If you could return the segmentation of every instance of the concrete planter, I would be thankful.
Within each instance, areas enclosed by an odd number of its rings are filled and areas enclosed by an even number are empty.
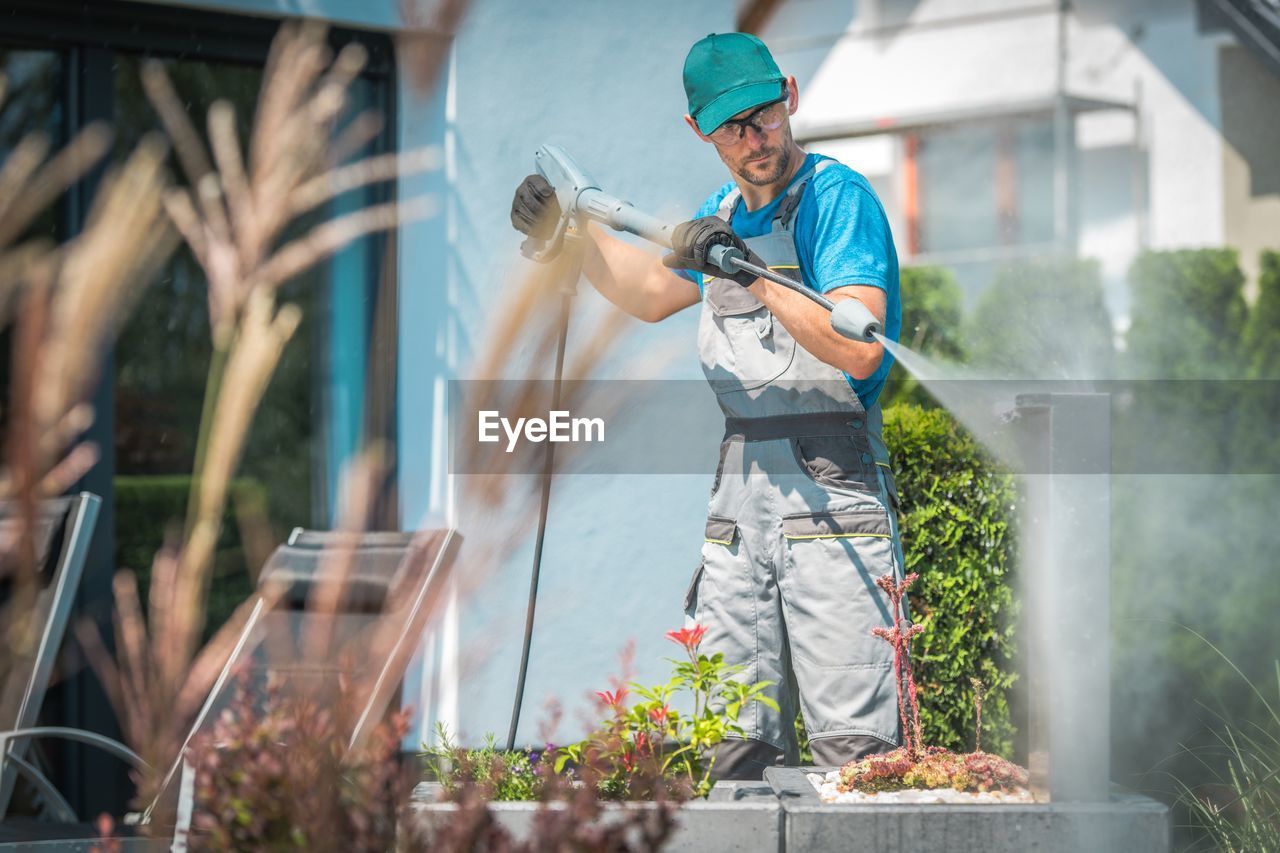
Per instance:
[[[776,795],[767,782],[716,784],[708,799],[686,803],[677,813],[677,826],[669,842],[663,849],[680,853],[704,853],[708,851],[759,851],[769,853],[782,850],[782,812]],[[489,805],[498,823],[519,839],[527,837],[540,804],[529,802],[494,802]],[[414,791],[414,812],[429,826],[448,817],[456,808],[454,804],[435,801],[439,787],[425,782]],[[649,803],[619,803],[606,805],[606,814],[622,815],[625,811],[640,808],[653,808]]]
[[[1034,850],[1038,853],[1168,853],[1170,846],[1170,821],[1167,806],[1137,794],[1113,793],[1109,801],[1096,803],[1002,804],[983,805],[831,804],[822,802],[806,774],[826,771],[832,768],[769,768],[764,775],[780,799],[784,815],[784,849],[789,852],[838,850],[851,853],[903,850],[934,850],[952,853],[990,853]]]

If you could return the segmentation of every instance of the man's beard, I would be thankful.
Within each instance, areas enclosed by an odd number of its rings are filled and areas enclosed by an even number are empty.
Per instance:
[[[789,165],[792,142],[792,136],[789,125],[784,128],[783,140],[779,146],[774,148],[762,149],[755,154],[753,159],[767,156],[771,159],[762,165],[770,165],[766,172],[750,171],[751,164],[744,161],[740,164],[740,168],[734,170],[747,183],[757,186],[767,186],[779,181],[786,172]]]

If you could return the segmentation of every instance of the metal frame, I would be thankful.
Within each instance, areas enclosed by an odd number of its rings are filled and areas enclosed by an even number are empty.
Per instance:
[[[140,770],[148,770],[148,765],[140,756],[118,741],[96,733],[74,728],[42,726],[16,729],[0,732],[0,762],[13,764],[27,779],[33,783],[61,814],[61,818],[67,822],[75,822],[77,818],[76,812],[56,788],[39,769],[24,759],[7,753],[10,741],[35,737],[55,737],[94,746]],[[0,812],[0,820],[4,814]]]
[[[0,733],[0,821],[4,818],[11,798],[16,774],[10,768],[9,762],[30,776],[32,771],[44,778],[25,758],[28,736],[59,733],[76,730],[35,726],[64,637],[88,555],[102,500],[96,495],[84,491],[71,499],[61,525],[64,532],[58,556],[45,555],[45,565],[50,567],[52,582],[40,595],[39,608],[48,603],[47,612],[32,664],[14,720],[3,723],[14,727],[11,731]],[[80,736],[68,739],[89,742]],[[59,795],[58,799],[65,805],[65,800]],[[102,737],[85,732],[95,738]]]

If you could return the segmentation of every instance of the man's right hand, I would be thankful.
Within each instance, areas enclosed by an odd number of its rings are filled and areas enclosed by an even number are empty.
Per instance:
[[[536,239],[545,240],[550,238],[555,230],[555,224],[561,213],[554,189],[546,179],[537,174],[531,174],[524,179],[517,189],[512,203],[511,220],[514,228],[524,234]]]

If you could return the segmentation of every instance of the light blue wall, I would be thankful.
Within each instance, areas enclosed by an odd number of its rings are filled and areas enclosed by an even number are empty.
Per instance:
[[[654,212],[685,219],[726,176],[713,151],[695,138],[681,121],[685,106],[679,71],[689,45],[707,33],[733,28],[733,2],[563,2],[550,6],[505,0],[481,0],[472,6],[455,47],[447,77],[432,98],[401,94],[402,146],[445,142],[447,174],[419,181],[418,187],[444,189],[446,216],[406,233],[401,256],[400,479],[405,526],[435,525],[448,516],[440,434],[443,380],[466,375],[470,358],[481,346],[518,279],[530,270],[509,221],[511,194],[522,177],[532,171],[532,152],[546,141],[561,144],[610,191]],[[666,671],[662,658],[674,651],[662,633],[683,623],[681,601],[701,546],[709,476],[617,478],[582,476],[556,481],[520,740],[536,742],[545,701],[554,697],[566,706],[560,738],[577,734],[590,690],[606,688],[627,640],[636,640],[636,676],[655,679]],[[472,742],[490,731],[505,737],[517,668],[532,549],[530,536],[505,567],[486,579],[461,604],[456,727]],[[697,378],[695,311],[688,311],[658,326],[638,326],[626,349],[633,353],[672,347],[675,374]],[[461,530],[471,547],[502,534],[502,520],[494,527]],[[588,314],[601,307],[602,299],[584,284],[578,308]],[[569,344],[581,343],[585,322],[575,316]],[[405,696],[420,696],[420,682],[410,678]],[[462,570],[473,569],[463,550]]]

